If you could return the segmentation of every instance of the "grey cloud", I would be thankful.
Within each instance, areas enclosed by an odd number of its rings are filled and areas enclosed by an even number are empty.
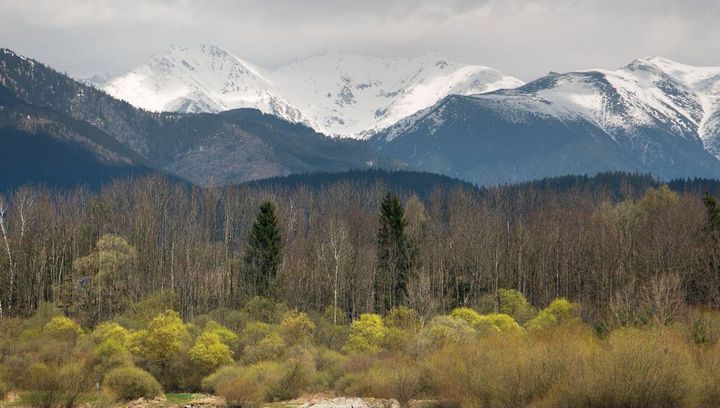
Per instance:
[[[105,71],[119,73],[170,44],[215,43],[258,65],[272,67],[305,56],[336,50],[383,56],[391,55],[408,56],[434,51],[457,61],[487,65],[527,80],[542,75],[551,70],[562,71],[585,68],[615,68],[645,55],[661,55],[691,64],[720,66],[720,2],[713,0],[478,0],[419,1],[415,0],[335,0],[248,0],[242,1],[212,0],[0,0],[0,44],[78,76]]]

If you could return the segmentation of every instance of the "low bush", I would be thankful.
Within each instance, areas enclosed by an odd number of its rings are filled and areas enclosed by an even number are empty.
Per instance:
[[[102,385],[119,398],[126,401],[136,399],[142,397],[148,399],[156,397],[162,394],[162,388],[159,382],[149,373],[139,368],[133,367],[121,367],[110,371],[105,377]]]

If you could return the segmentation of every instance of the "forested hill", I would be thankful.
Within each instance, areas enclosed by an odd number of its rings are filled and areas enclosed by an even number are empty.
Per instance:
[[[538,191],[558,193],[564,193],[574,191],[581,191],[607,195],[618,200],[632,197],[636,198],[642,195],[648,188],[657,188],[665,184],[673,191],[680,193],[687,193],[699,195],[706,192],[716,195],[720,194],[720,180],[703,178],[681,179],[675,179],[665,182],[661,181],[649,174],[620,172],[603,172],[594,176],[582,175],[570,175],[558,177],[545,178],[522,183],[501,185],[484,191],[497,190],[514,193],[526,193],[530,191]]]
[[[353,184],[371,185],[379,183],[394,192],[403,195],[416,194],[421,198],[428,198],[433,191],[440,189],[445,190],[460,189],[480,194],[502,194],[511,196],[533,192],[553,193],[584,192],[619,200],[639,197],[648,189],[667,185],[672,191],[699,195],[705,192],[720,196],[720,180],[699,178],[689,179],[674,179],[667,182],[663,182],[649,174],[621,172],[609,172],[599,173],[593,176],[585,175],[574,175],[546,178],[515,184],[506,184],[489,187],[479,187],[473,184],[459,179],[433,173],[395,170],[371,169],[373,170],[355,170],[344,172],[327,172],[296,174],[288,176],[262,179],[241,184],[241,186],[278,190],[295,190],[301,187],[319,190],[340,182],[347,182]]]
[[[459,188],[471,191],[480,191],[476,185],[458,179],[432,173],[424,172],[375,169],[369,170],[353,170],[345,172],[327,172],[298,174],[282,177],[273,177],[245,183],[243,185],[252,187],[276,189],[296,189],[302,186],[318,190],[339,182],[348,182],[354,184],[360,184],[371,185],[379,183],[383,185],[388,189],[398,193],[413,193],[424,198],[428,197],[434,190],[441,189],[445,190]]]

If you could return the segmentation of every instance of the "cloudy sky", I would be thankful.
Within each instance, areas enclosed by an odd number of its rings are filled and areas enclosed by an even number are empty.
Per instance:
[[[257,65],[272,68],[302,57],[340,50],[376,56],[413,56],[433,51],[457,61],[491,66],[526,80],[554,71],[566,71],[583,68],[617,68],[641,56],[658,55],[695,65],[720,65],[720,0],[434,0],[237,0],[0,0],[0,47],[7,47],[76,76],[85,76],[100,72],[119,73],[171,44],[192,46],[207,43],[218,45]]]

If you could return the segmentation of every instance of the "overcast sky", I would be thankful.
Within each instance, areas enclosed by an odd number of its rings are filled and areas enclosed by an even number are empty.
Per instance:
[[[720,0],[480,0],[476,1],[366,0],[241,0],[0,0],[0,47],[7,47],[76,76],[85,76],[100,72],[120,73],[171,44],[192,46],[206,43],[218,45],[259,66],[273,68],[298,58],[340,50],[375,56],[413,56],[433,51],[459,62],[487,65],[526,80],[554,71],[565,71],[588,68],[618,68],[638,57],[657,55],[696,65],[720,65]]]

